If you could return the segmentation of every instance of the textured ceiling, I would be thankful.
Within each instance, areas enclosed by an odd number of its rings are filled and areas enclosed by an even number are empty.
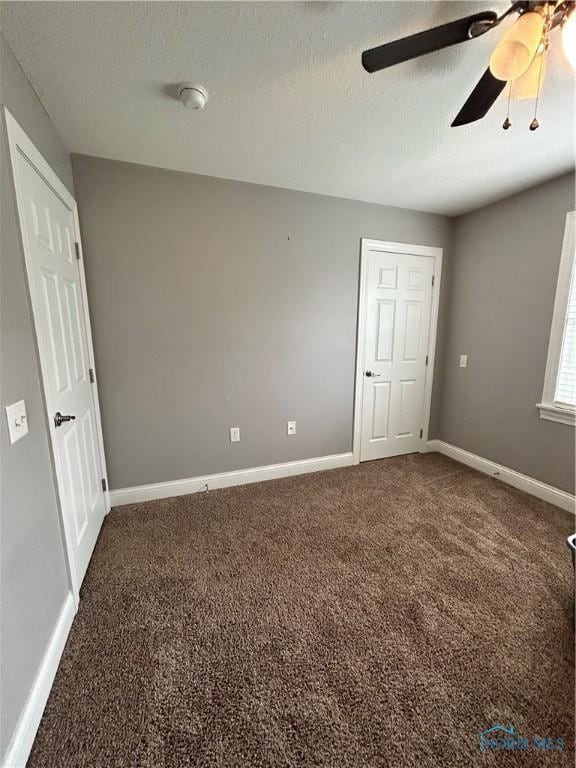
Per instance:
[[[483,71],[500,31],[370,76],[361,69],[361,50],[478,10],[506,8],[505,2],[444,2],[224,2],[3,2],[2,31],[71,151],[144,164],[441,213],[456,215],[571,169],[574,164],[574,75],[561,52],[559,33],[554,33],[549,73],[540,107],[541,130],[528,131],[534,105],[526,102],[513,104],[511,131],[501,131],[506,105],[502,97],[486,120],[453,130],[449,124]],[[184,80],[199,81],[209,89],[211,99],[203,113],[188,112],[173,97],[172,85]]]

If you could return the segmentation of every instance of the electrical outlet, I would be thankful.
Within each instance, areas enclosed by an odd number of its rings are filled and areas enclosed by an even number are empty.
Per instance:
[[[241,441],[240,440],[240,428],[238,427],[231,427],[230,430],[230,442],[232,443]]]
[[[287,424],[287,434],[290,435],[295,435],[296,433],[296,422],[294,421],[288,421]]]
[[[6,414],[8,425],[10,443],[13,444],[28,433],[28,427],[25,400],[21,400],[6,407]]]
[[[467,354],[461,354],[459,360],[459,367],[462,368],[466,368],[467,366],[468,357]]]

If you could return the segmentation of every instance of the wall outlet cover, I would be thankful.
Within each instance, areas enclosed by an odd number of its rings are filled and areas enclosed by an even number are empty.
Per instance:
[[[464,368],[468,367],[467,366],[468,357],[467,354],[461,354],[459,360],[459,367]]]
[[[28,433],[28,423],[25,403],[24,399],[5,407],[8,424],[10,443],[13,444],[23,437]]]
[[[232,443],[241,441],[240,440],[240,428],[238,427],[231,427],[230,430],[230,442]]]

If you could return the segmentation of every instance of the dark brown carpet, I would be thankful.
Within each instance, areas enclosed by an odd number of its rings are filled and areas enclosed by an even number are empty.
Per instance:
[[[361,466],[115,509],[106,520],[82,590],[82,600],[28,765],[34,768],[78,766],[164,768],[191,766],[329,768],[574,765],[574,639],[570,619],[574,575],[564,539],[574,528],[574,517],[434,453],[373,462]],[[479,732],[497,723],[514,724],[518,736],[564,738],[564,752],[479,752]]]

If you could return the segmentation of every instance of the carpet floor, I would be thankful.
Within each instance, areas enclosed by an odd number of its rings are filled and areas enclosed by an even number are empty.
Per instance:
[[[575,528],[573,516],[435,453],[370,462],[359,466],[114,509],[106,519],[81,591],[81,602],[28,764],[30,768],[102,767],[343,768],[574,765],[574,635],[572,627],[573,573],[565,538]],[[480,750],[479,733],[496,724],[514,725],[517,737],[526,737],[528,750]]]

